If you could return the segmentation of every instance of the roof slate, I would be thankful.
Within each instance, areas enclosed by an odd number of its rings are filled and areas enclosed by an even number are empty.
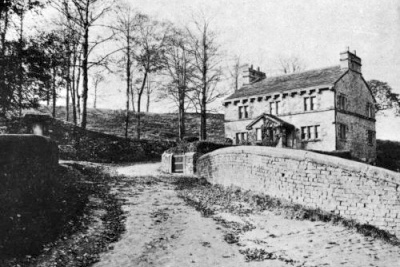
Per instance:
[[[322,85],[334,84],[347,70],[345,69],[341,69],[340,66],[334,66],[334,67],[312,70],[293,74],[271,77],[244,87],[243,87],[233,94],[229,96],[226,100],[246,97],[258,95],[263,95],[273,93],[280,93],[289,90],[307,88]]]

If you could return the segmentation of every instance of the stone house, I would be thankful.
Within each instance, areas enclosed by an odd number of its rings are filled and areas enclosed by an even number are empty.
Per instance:
[[[340,54],[340,65],[336,66],[269,78],[261,70],[246,67],[243,73],[242,82],[243,86],[237,91],[225,99],[223,103],[225,108],[225,137],[232,139],[234,144],[241,144],[245,143],[329,152],[349,152],[353,158],[374,164],[376,157],[375,112],[375,100],[361,72],[361,59],[354,53],[347,51]]]

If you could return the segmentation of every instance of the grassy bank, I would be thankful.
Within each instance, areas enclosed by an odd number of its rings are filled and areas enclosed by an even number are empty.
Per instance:
[[[288,219],[317,221],[326,222],[352,229],[356,229],[359,234],[383,240],[393,245],[400,246],[400,240],[387,232],[379,229],[371,225],[357,223],[356,221],[343,218],[338,215],[317,209],[312,209],[280,199],[274,198],[267,195],[259,194],[249,191],[244,191],[237,187],[225,187],[218,185],[212,185],[203,179],[199,179],[181,178],[176,181],[180,195],[186,202],[194,207],[201,212],[203,216],[211,216],[217,213],[227,212],[240,215],[250,214],[260,212],[267,210],[277,215],[281,215]],[[233,243],[237,242],[237,235],[242,232],[250,230],[251,227],[241,226],[238,229],[231,225],[233,231],[224,237],[228,243]]]
[[[109,182],[113,180],[99,168],[75,164],[71,166],[64,166],[59,168],[54,183],[43,188],[43,194],[37,197],[37,200],[32,200],[25,202],[16,215],[16,208],[6,216],[1,216],[2,226],[6,225],[8,230],[3,233],[2,245],[0,253],[0,266],[88,266],[97,261],[99,253],[108,249],[108,244],[118,239],[124,228],[122,223],[123,215],[121,204],[114,195],[110,194]],[[8,216],[14,217],[11,221],[7,221]],[[1,226],[0,230],[6,230]]]

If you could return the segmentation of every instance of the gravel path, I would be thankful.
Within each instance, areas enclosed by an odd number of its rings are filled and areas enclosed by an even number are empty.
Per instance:
[[[114,171],[125,176],[120,183],[115,183],[114,190],[125,202],[123,208],[126,213],[126,231],[112,249],[102,255],[95,267],[112,266],[271,266],[387,266],[393,267],[400,266],[400,248],[388,244],[382,241],[362,236],[354,231],[327,223],[291,220],[266,212],[241,216],[228,213],[221,213],[208,218],[202,217],[199,212],[185,203],[178,195],[174,185],[166,180],[164,175],[158,173],[159,163],[151,163],[122,167],[114,167]],[[226,225],[233,223],[253,226],[250,230],[240,234],[237,244],[228,244],[224,239],[224,235],[230,230],[225,228],[221,221]],[[244,255],[238,251],[247,249],[259,249],[280,257],[278,258],[246,262]]]

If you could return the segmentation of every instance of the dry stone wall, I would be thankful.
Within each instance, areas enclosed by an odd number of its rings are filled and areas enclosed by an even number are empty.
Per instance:
[[[226,186],[235,185],[247,190],[251,190],[288,200],[292,202],[338,214],[344,218],[353,219],[361,223],[373,225],[390,233],[400,237],[400,174],[392,171],[357,162],[307,151],[279,148],[248,146],[240,146],[216,150],[199,158],[197,162],[197,174],[205,178],[213,184],[221,184]]]

